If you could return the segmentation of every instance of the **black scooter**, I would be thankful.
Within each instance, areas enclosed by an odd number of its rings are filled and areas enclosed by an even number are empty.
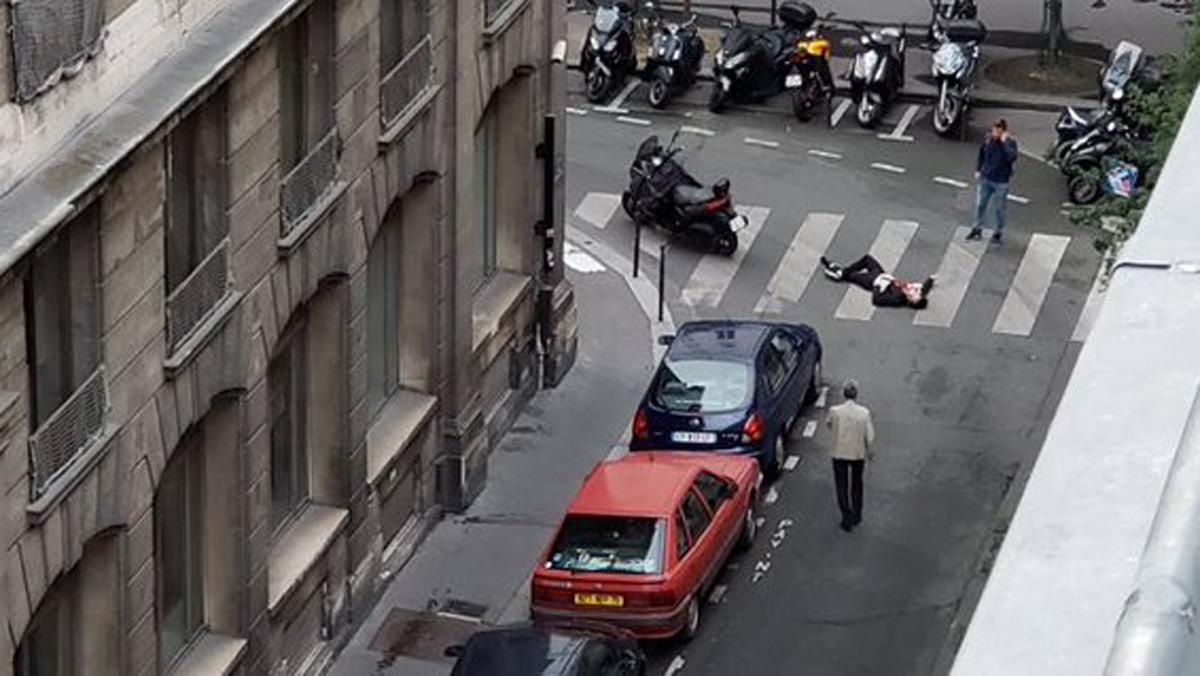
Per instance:
[[[737,100],[758,101],[778,93],[784,89],[786,77],[792,71],[792,59],[797,43],[816,20],[816,12],[810,5],[787,0],[780,7],[778,13],[782,24],[777,27],[765,27],[742,24],[737,6],[733,7],[734,23],[728,26],[720,48],[716,53],[713,71],[714,83],[709,102],[710,111],[720,113],[731,99]]]
[[[637,61],[634,45],[633,9],[626,1],[597,5],[592,25],[586,36],[581,54],[581,67],[585,76],[587,99],[594,103],[608,99],[623,83],[626,77],[637,69]]]
[[[1064,154],[1060,169],[1066,177],[1069,199],[1076,204],[1089,204],[1099,199],[1103,192],[1104,170],[1107,160],[1118,160],[1136,163],[1136,148],[1140,143],[1129,126],[1119,119],[1110,119],[1101,126],[1096,127],[1072,143]]]
[[[657,136],[650,136],[641,144],[630,168],[630,186],[622,195],[622,207],[631,218],[640,224],[655,224],[673,234],[694,233],[708,240],[715,253],[728,256],[737,251],[738,243],[736,232],[747,225],[747,219],[734,210],[728,179],[721,179],[710,188],[705,188],[673,158],[684,149],[674,146],[678,134],[677,130],[665,148],[661,145]]]
[[[907,33],[904,27],[887,27],[869,32],[863,24],[854,24],[860,31],[859,45],[852,62],[850,77],[851,100],[856,104],[856,117],[861,127],[870,128],[876,125],[896,99],[905,79],[905,53],[907,46]]]
[[[647,10],[653,12],[652,25],[653,36],[646,69],[649,81],[648,98],[650,105],[655,108],[662,108],[674,94],[693,84],[696,80],[706,48],[696,28],[696,17],[692,16],[687,22],[680,24],[671,22],[663,23],[654,10],[654,3],[647,3]]]

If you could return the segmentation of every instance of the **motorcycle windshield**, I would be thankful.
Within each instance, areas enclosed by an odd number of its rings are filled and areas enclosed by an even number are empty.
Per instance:
[[[611,7],[600,7],[596,11],[593,23],[593,27],[596,32],[603,34],[611,33],[616,27],[620,19],[620,13],[618,9]]]
[[[948,76],[956,75],[966,66],[966,57],[961,47],[955,43],[945,43],[938,48],[933,57],[934,74]]]
[[[658,151],[661,147],[659,139],[656,135],[651,135],[641,143],[638,149],[636,157],[642,159]]]
[[[731,56],[740,53],[749,49],[752,44],[756,34],[754,31],[744,28],[732,28],[724,37],[722,41],[722,49],[726,54]]]

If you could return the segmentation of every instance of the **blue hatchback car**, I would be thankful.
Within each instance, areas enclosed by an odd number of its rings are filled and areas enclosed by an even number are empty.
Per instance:
[[[707,451],[756,455],[765,474],[775,476],[783,467],[786,437],[804,405],[816,399],[820,387],[822,348],[816,330],[804,324],[722,320],[689,322],[680,327],[675,337],[664,337],[671,343],[633,419],[630,450]]]

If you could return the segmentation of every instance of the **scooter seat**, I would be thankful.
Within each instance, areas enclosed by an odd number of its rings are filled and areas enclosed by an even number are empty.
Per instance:
[[[680,184],[673,189],[673,198],[676,203],[681,206],[702,204],[713,198],[712,193],[710,189],[696,187],[684,184]]]
[[[901,36],[899,29],[888,27],[876,31],[871,34],[871,40],[878,44],[888,46],[893,46],[899,43]]]

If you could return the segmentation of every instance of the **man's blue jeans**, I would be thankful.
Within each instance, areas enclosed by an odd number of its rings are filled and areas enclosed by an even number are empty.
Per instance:
[[[981,177],[978,182],[977,201],[976,205],[974,229],[984,229],[988,205],[990,201],[995,201],[995,209],[996,233],[1002,232],[1006,224],[1006,200],[1008,189],[1008,183],[997,183]]]

